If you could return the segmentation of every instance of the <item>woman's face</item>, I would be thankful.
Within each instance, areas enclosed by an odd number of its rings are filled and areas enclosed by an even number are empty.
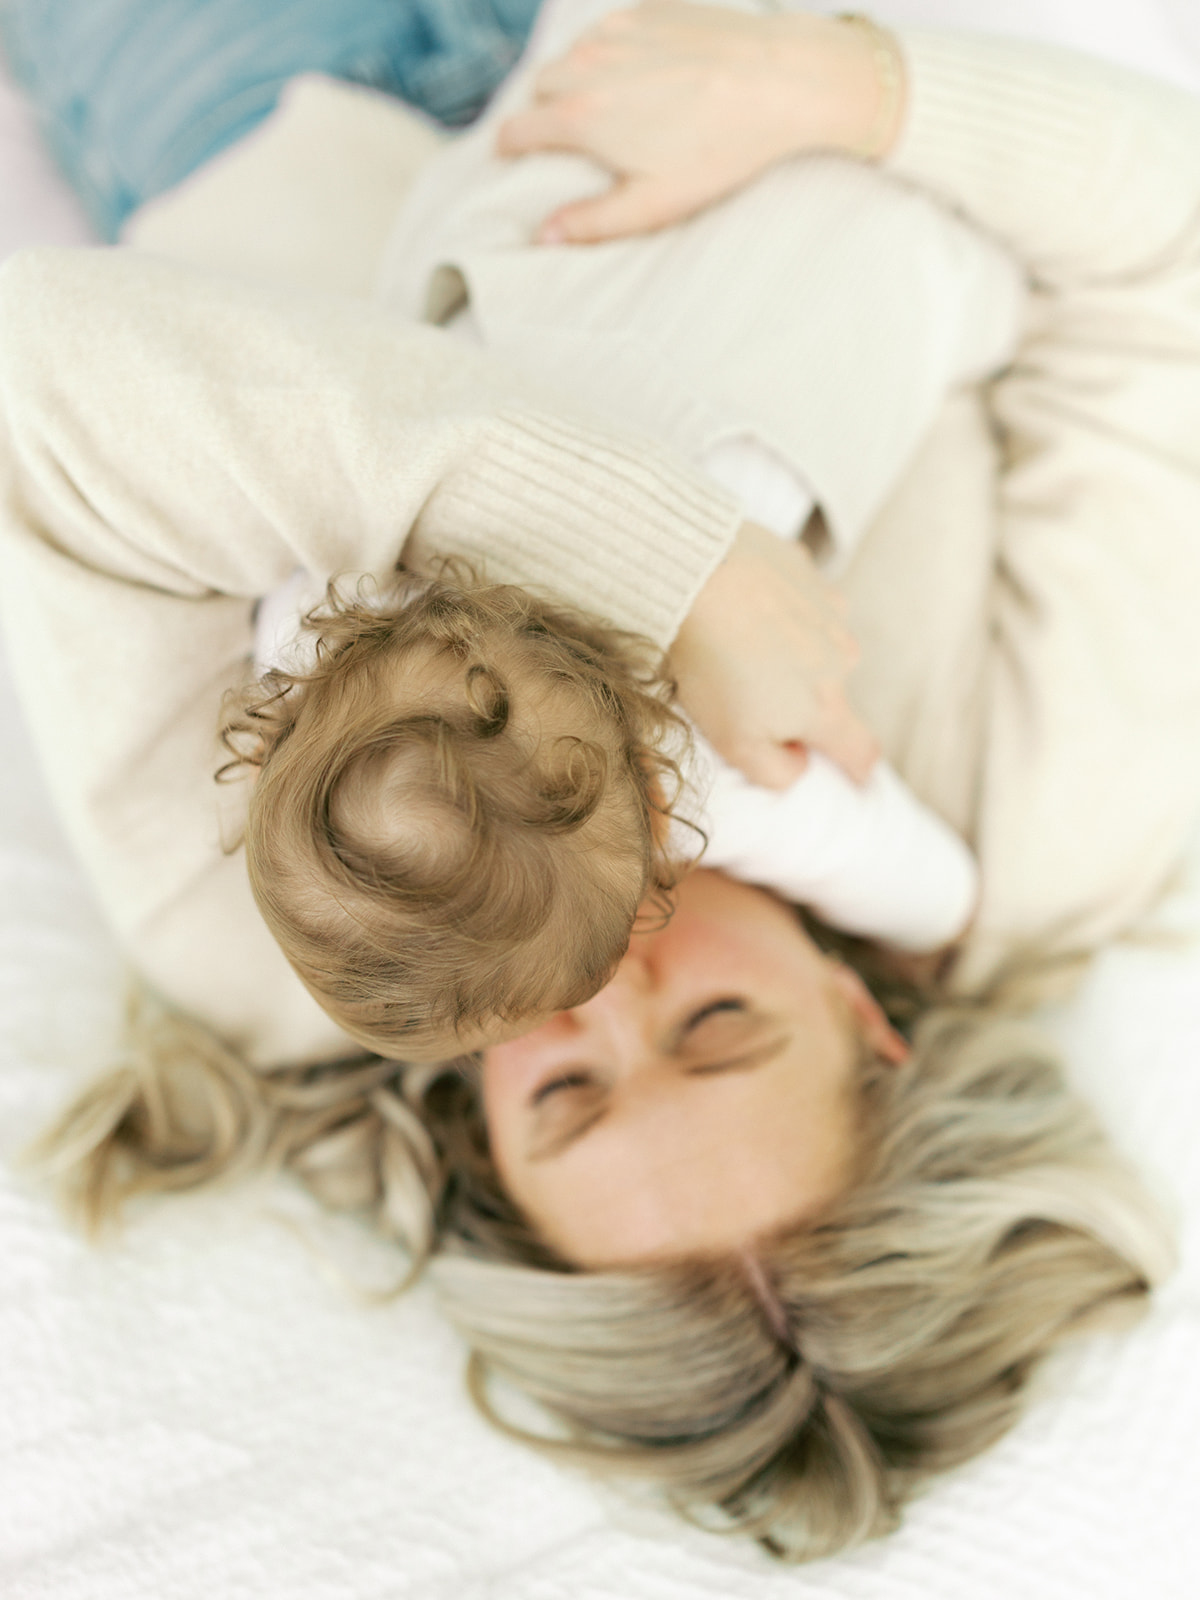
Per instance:
[[[724,1251],[821,1209],[847,1181],[854,1152],[857,1068],[864,1045],[893,1060],[906,1052],[855,973],[819,953],[789,908],[770,895],[710,871],[697,871],[682,882],[673,919],[653,932],[637,933],[610,984],[584,1005],[555,1015],[534,1032],[486,1051],[483,1068],[485,1110],[494,1160],[510,1196],[552,1246],[579,1265],[598,1267]]]

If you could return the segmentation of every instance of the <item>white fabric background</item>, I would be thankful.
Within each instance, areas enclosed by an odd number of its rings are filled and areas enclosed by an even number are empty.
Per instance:
[[[116,1025],[120,966],[50,815],[6,680],[0,685],[0,1260],[0,1592],[9,1600],[539,1600],[1162,1600],[1191,1600],[1200,1590],[1200,1159],[1200,857],[1163,917],[1175,940],[1109,952],[1058,1026],[1078,1081],[1181,1218],[1182,1267],[1133,1334],[1092,1338],[1055,1362],[1024,1424],[990,1454],[936,1486],[893,1539],[810,1569],[781,1569],[752,1549],[689,1531],[632,1499],[594,1488],[496,1437],[471,1413],[459,1383],[462,1353],[423,1289],[384,1308],[366,1306],[328,1278],[288,1218],[366,1275],[386,1273],[387,1261],[351,1227],[324,1218],[286,1183],[180,1199],[141,1211],[121,1238],[96,1251],[75,1237],[11,1159],[82,1075],[105,1065]],[[1186,72],[1185,39],[1200,50],[1196,0],[1105,6],[1086,0],[891,0],[878,14],[984,22],[990,9],[1043,35],[1086,28],[1095,44],[1146,67]],[[0,255],[24,241],[79,242],[87,229],[36,149],[22,102],[0,83]]]

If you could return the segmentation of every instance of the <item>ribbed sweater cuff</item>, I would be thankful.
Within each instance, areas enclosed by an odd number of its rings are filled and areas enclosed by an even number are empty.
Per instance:
[[[1174,228],[1186,221],[1180,210],[1179,161],[1198,164],[1192,146],[1200,123],[1179,91],[1062,48],[906,27],[895,32],[905,60],[909,87],[906,121],[887,169],[935,191],[1016,248],[1038,276],[1106,275],[1134,268],[1167,244]],[[1181,115],[1167,119],[1161,115],[1163,97],[1174,102]]]
[[[742,518],[736,501],[664,450],[541,412],[502,412],[478,449],[439,489],[421,517],[420,536],[436,549],[476,557],[492,580],[541,585],[566,601],[649,638],[664,650],[670,644],[699,591],[728,550]]]
[[[964,34],[909,28],[895,32],[907,65],[909,88],[907,114],[898,145],[888,161],[893,170],[918,176],[935,170],[963,172],[962,185],[976,189],[983,180],[1005,184],[1010,167],[1023,162],[1022,147],[1033,144],[1042,159],[1076,171],[1080,156],[1095,146],[1093,95],[1074,93],[1070,73],[1082,63],[1073,53],[1048,47],[1017,45],[992,37],[981,41]],[[1045,70],[1030,71],[1033,63],[1053,71],[1055,94],[1049,96]]]

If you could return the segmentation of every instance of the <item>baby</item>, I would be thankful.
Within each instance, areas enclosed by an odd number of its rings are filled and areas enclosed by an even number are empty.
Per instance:
[[[418,1060],[454,1056],[526,1031],[553,1012],[580,1004],[601,988],[626,950],[639,907],[665,892],[708,837],[709,861],[813,906],[837,926],[918,950],[933,949],[959,934],[974,902],[975,869],[967,848],[879,762],[862,786],[814,753],[799,780],[777,793],[752,784],[720,759],[671,706],[667,668],[649,644],[512,586],[486,586],[453,571],[433,580],[403,573],[379,600],[331,598],[300,619],[303,580],[263,602],[258,619],[258,661],[265,672],[225,731],[238,762],[258,769],[244,833],[249,875],[260,910],[290,962],[315,998],[349,1035],[379,1054]]]

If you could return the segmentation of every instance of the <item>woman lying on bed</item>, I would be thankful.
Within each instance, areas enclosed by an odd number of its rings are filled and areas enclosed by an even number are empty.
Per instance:
[[[505,278],[504,240],[470,234],[491,216],[510,234],[541,219],[485,204],[492,173],[468,140],[447,158],[442,193],[461,180],[454,245],[429,241],[432,266],[453,265],[486,335],[526,361],[552,355],[554,339],[522,352],[522,295],[576,327],[578,276],[604,271],[625,327],[646,314],[676,363],[606,360],[607,330],[588,328],[559,365],[608,406],[690,399],[657,423],[672,441],[702,453],[730,436],[762,438],[817,491],[864,656],[861,694],[888,753],[917,789],[975,838],[985,867],[980,917],[953,979],[960,997],[917,1020],[908,1053],[900,995],[871,995],[848,966],[818,954],[790,911],[771,895],[707,872],[686,878],[672,922],[638,934],[612,982],[591,1000],[485,1055],[481,1074],[367,1061],[250,1074],[203,1032],[175,1075],[131,1068],[81,1105],[58,1143],[98,1196],[131,1186],[170,1188],[261,1157],[287,1158],[333,1200],[369,1206],[420,1255],[437,1242],[436,1283],[473,1349],[473,1387],[486,1405],[489,1372],[517,1381],[560,1421],[546,1447],[604,1469],[653,1475],[683,1508],[748,1528],[784,1554],[815,1555],[884,1528],[924,1476],[974,1453],[1008,1425],[1029,1367],[1066,1330],[1141,1293],[1162,1262],[1155,1226],[1039,1044],[980,1001],[1013,952],[1063,958],[1123,929],[1150,905],[1179,859],[1195,809],[1199,665],[1189,637],[1198,558],[1200,380],[1195,241],[1198,113],[1190,101],[1056,53],[906,32],[898,55],[856,25],[797,25],[797,70],[835,83],[843,66],[875,92],[834,99],[839,117],[788,148],[863,151],[879,138],[888,74],[900,74],[908,105],[889,164],[997,234],[1025,265],[1030,289],[1016,360],[986,387],[956,394],[890,459],[872,428],[841,457],[821,454],[823,407],[803,406],[787,295],[809,257],[789,254],[769,301],[745,224],[792,230],[786,185],[810,195],[820,231],[900,203],[886,184],[850,164],[819,158],[779,171],[685,229],[601,258],[521,255]],[[68,525],[89,448],[123,444],[77,394],[54,389],[28,344],[10,382],[34,401],[23,466],[44,529]],[[65,262],[51,284],[17,283],[41,313],[32,330],[86,355],[131,338],[169,444],[161,369],[179,355],[164,327],[142,342],[116,266],[85,306],[71,306],[86,276]],[[251,295],[179,297],[176,318],[213,341],[200,399],[218,412],[237,396],[220,386]],[[715,380],[712,341],[747,333],[745,366],[707,395],[686,368],[695,345]],[[666,324],[650,295],[665,252],[673,252],[670,297],[700,317]],[[735,293],[709,294],[714,248],[743,258]],[[883,382],[863,384],[863,404],[907,410]],[[529,208],[546,202],[537,174],[515,175]],[[153,495],[170,502],[175,460],[152,476]],[[132,265],[128,282],[163,283],[163,269]],[[903,194],[922,230],[935,208]],[[234,493],[220,512],[246,516]]]

